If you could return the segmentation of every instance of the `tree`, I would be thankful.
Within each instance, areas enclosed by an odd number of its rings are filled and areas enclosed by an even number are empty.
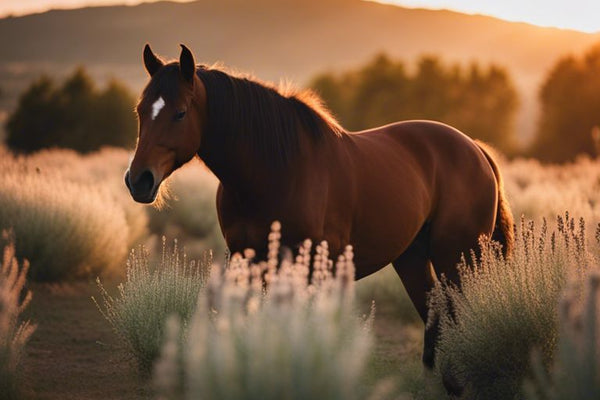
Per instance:
[[[31,85],[24,94],[20,97],[18,106],[16,110],[9,118],[6,125],[7,136],[6,141],[7,145],[12,148],[33,151],[51,146],[58,141],[57,128],[62,124],[59,120],[61,117],[60,108],[57,103],[56,92],[53,81],[48,76],[42,76]]]
[[[137,124],[133,114],[134,98],[124,86],[116,81],[111,81],[103,91],[99,91],[91,78],[83,68],[77,68],[59,88],[50,77],[44,76],[35,81],[20,97],[17,109],[9,118],[6,125],[7,135],[6,142],[9,147],[18,151],[29,152],[51,147],[62,147],[84,152],[96,150],[103,146],[111,146],[128,147],[134,144]]]
[[[350,72],[344,81],[347,91],[351,91],[349,116],[348,121],[352,129],[362,129],[373,126],[393,122],[394,117],[405,113],[406,100],[408,93],[406,84],[408,80],[404,65],[400,62],[395,63],[384,54],[380,54],[374,58],[372,62],[366,65],[353,76]]]
[[[542,86],[539,95],[542,111],[537,132],[530,150],[531,154],[545,161],[554,162],[563,162],[572,160],[579,154],[596,155],[594,139],[592,133],[595,127],[600,126],[600,43],[592,48],[581,58],[570,56],[562,58],[554,65]]]
[[[382,53],[360,68],[337,75],[329,73],[318,75],[310,85],[319,92],[334,113],[348,129],[358,130],[406,119],[431,119],[445,122],[458,128],[473,137],[492,143],[505,152],[512,153],[515,149],[513,124],[518,101],[516,92],[508,74],[504,69],[493,65],[485,69],[475,63],[466,69],[457,65],[446,66],[437,57],[427,56],[418,60],[415,73],[409,75],[403,61],[394,61]]]
[[[133,113],[133,108],[135,101],[128,89],[123,84],[113,79],[107,86],[105,90],[97,96],[95,103],[94,111],[92,118],[94,128],[91,133],[90,137],[93,141],[93,146],[97,148],[108,143],[114,146],[128,148],[135,144],[135,137],[137,129],[137,121]]]

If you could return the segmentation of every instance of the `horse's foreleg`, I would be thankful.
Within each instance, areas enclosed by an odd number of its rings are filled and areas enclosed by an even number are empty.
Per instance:
[[[434,361],[434,352],[435,342],[437,335],[437,323],[428,324],[429,311],[427,301],[427,294],[433,287],[436,281],[436,277],[429,259],[429,240],[427,227],[424,227],[420,232],[413,242],[404,253],[393,262],[393,266],[401,279],[406,290],[421,318],[427,327],[425,333],[424,341],[423,362],[428,368],[432,368]]]

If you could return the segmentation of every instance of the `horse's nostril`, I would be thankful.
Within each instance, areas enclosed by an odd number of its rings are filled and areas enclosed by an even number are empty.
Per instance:
[[[133,185],[133,188],[136,193],[143,194],[147,194],[151,192],[154,186],[154,178],[152,172],[146,170],[141,174],[137,180]]]
[[[128,168],[124,176],[124,180],[127,188],[131,191],[130,177],[130,173]]]
[[[154,174],[149,170],[146,170],[140,174],[137,178],[128,170],[127,170],[124,177],[125,184],[129,189],[134,200],[143,203],[149,203],[155,200],[156,195]]]

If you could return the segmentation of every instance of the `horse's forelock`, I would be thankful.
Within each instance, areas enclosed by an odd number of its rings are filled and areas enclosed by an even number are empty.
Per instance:
[[[154,104],[161,97],[165,103],[170,103],[174,102],[178,99],[182,92],[182,83],[180,77],[179,66],[177,62],[172,62],[163,67],[153,75],[143,92],[140,100],[140,104],[150,106]]]

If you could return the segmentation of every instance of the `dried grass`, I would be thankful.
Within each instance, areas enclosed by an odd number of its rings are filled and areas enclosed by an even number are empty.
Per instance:
[[[29,265],[26,261],[20,268],[15,257],[14,247],[10,245],[5,247],[2,262],[0,266],[0,398],[9,400],[20,398],[18,380],[19,380],[18,367],[21,356],[27,342],[35,330],[36,326],[27,321],[20,321],[20,315],[31,299],[31,293],[23,290]]]

